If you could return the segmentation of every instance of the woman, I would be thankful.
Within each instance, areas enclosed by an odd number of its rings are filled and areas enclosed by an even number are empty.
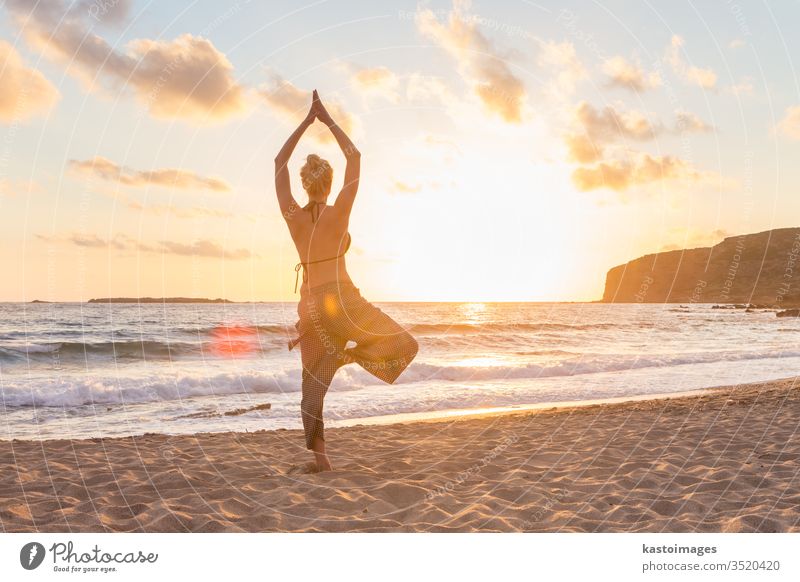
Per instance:
[[[296,267],[296,276],[303,275],[296,327],[300,335],[289,344],[289,349],[300,343],[302,366],[302,398],[301,409],[306,445],[315,455],[315,471],[332,470],[325,446],[322,414],[324,397],[336,371],[343,365],[354,362],[387,383],[393,383],[418,353],[418,344],[412,336],[387,315],[364,299],[347,274],[345,254],[350,244],[348,228],[350,214],[358,187],[360,172],[360,153],[345,133],[333,120],[314,90],[312,104],[307,116],[289,138],[275,159],[275,178],[278,201],[301,260]],[[309,155],[301,171],[302,184],[309,198],[308,204],[301,208],[293,198],[287,164],[300,138],[316,118],[328,126],[346,158],[344,185],[332,206],[327,204],[333,173],[330,164],[316,155]],[[346,349],[347,341],[355,341],[356,347]]]

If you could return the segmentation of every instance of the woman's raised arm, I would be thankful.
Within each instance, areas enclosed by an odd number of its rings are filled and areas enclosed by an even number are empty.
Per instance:
[[[349,215],[357,192],[360,178],[360,152],[342,129],[334,121],[320,100],[317,91],[314,89],[313,96],[312,110],[317,118],[328,126],[337,142],[346,159],[346,166],[343,186],[335,202],[334,207]]]
[[[276,192],[282,214],[286,220],[290,219],[299,207],[291,192],[291,187],[290,178],[287,166],[293,152],[296,146],[306,129],[313,123],[316,116],[312,102],[312,106],[307,115],[287,140],[275,158],[275,182]]]

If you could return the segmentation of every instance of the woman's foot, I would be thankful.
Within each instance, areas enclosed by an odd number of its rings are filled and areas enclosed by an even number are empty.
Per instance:
[[[334,470],[327,455],[325,447],[325,442],[322,438],[316,437],[312,444],[312,450],[314,453],[318,472],[329,471]]]
[[[332,471],[333,467],[327,457],[322,458],[317,454],[316,468],[317,466],[317,472]]]

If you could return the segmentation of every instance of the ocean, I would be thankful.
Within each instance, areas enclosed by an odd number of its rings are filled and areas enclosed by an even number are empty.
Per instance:
[[[417,358],[394,385],[385,385],[354,364],[340,369],[325,400],[326,427],[446,414],[465,410],[657,395],[792,376],[800,371],[800,321],[776,317],[774,312],[715,309],[710,305],[555,303],[378,303],[379,307],[408,328],[421,344]],[[0,303],[0,392],[3,410],[0,439],[84,438],[159,433],[172,434],[290,428],[300,428],[300,353],[286,349],[297,319],[296,303],[200,304],[170,304]]]

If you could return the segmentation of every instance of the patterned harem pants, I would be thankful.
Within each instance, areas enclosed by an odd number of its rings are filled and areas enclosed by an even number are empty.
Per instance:
[[[289,344],[289,349],[300,343],[302,366],[302,393],[301,412],[307,448],[311,449],[316,437],[324,439],[323,400],[336,371],[343,365],[354,362],[382,381],[392,384],[413,360],[418,352],[418,343],[408,332],[381,310],[364,299],[352,283],[333,282],[312,288],[301,295],[298,310],[299,321],[295,325],[300,335]],[[346,348],[347,341],[355,341],[356,347]]]

